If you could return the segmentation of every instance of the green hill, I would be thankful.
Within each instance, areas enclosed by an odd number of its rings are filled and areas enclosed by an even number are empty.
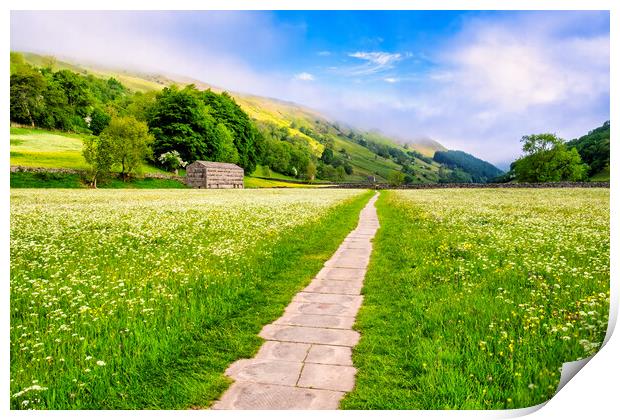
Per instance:
[[[435,151],[434,160],[451,168],[457,168],[469,174],[470,176],[470,181],[477,183],[484,183],[503,174],[503,172],[490,163],[462,151],[449,150],[445,151]]]
[[[257,126],[262,133],[278,131],[281,138],[306,147],[318,159],[325,179],[335,175],[347,182],[365,181],[371,176],[378,181],[386,181],[392,172],[401,171],[408,175],[408,182],[437,182],[441,165],[428,158],[436,150],[445,149],[440,144],[433,142],[402,144],[378,132],[369,132],[347,127],[329,119],[318,112],[293,103],[259,96],[230,92],[230,94],[244,111],[254,120]],[[36,67],[51,67],[55,70],[67,69],[82,75],[90,75],[104,79],[112,77],[132,91],[146,93],[160,90],[174,84],[180,86],[192,84],[201,89],[210,89],[220,93],[222,89],[201,81],[179,76],[168,76],[140,73],[64,61],[31,53],[22,53],[26,63]],[[326,164],[320,159],[327,147],[335,157],[331,164]],[[58,156],[59,151],[50,149],[49,153],[55,153],[60,165],[66,157]],[[71,150],[73,156],[74,166],[78,160],[79,150]],[[46,164],[53,165],[53,161],[48,160]],[[21,152],[12,149],[16,154]]]
[[[591,131],[587,134],[579,138],[567,142],[567,147],[575,147],[580,155],[583,161],[589,165],[589,174],[592,180],[599,181],[609,181],[610,171],[610,121],[606,121],[603,125]]]

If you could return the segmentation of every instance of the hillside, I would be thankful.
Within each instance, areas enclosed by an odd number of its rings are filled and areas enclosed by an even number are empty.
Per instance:
[[[436,151],[434,155],[434,160],[451,168],[457,168],[469,174],[472,177],[468,181],[479,183],[484,183],[503,174],[503,172],[490,163],[462,151],[448,150],[446,151]]]
[[[582,161],[589,165],[589,176],[595,181],[609,180],[610,166],[610,121],[606,121],[603,125],[591,131],[587,134],[579,138],[567,142],[567,147],[575,147],[581,157]]]
[[[385,182],[393,171],[401,171],[405,173],[407,182],[438,182],[440,165],[431,159],[433,151],[444,149],[440,144],[430,141],[415,142],[408,144],[399,142],[375,131],[370,132],[354,129],[330,120],[318,112],[293,103],[265,97],[229,92],[244,111],[253,119],[261,132],[275,138],[306,147],[318,159],[321,166],[318,176],[324,179],[334,179],[351,182],[362,181],[372,178]],[[223,89],[187,77],[146,74],[106,68],[101,66],[64,61],[31,53],[22,53],[26,63],[36,67],[51,67],[55,70],[66,69],[84,75],[90,74],[100,78],[114,78],[132,91],[146,93],[160,90],[167,86],[192,84],[201,89],[211,89],[215,92],[222,92]],[[327,146],[333,156],[328,163],[322,156]],[[275,170],[274,177],[278,175]]]

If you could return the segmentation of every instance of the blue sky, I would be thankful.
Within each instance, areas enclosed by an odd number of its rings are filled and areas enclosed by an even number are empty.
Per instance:
[[[227,89],[290,100],[312,107],[333,118],[367,129],[375,128],[408,141],[430,136],[450,148],[464,150],[503,166],[520,155],[520,136],[537,132],[554,132],[567,139],[580,135],[609,119],[609,12],[563,12],[559,11],[515,12],[448,11],[324,11],[78,12],[35,12],[11,13],[11,48],[49,54],[123,68],[189,76]]]

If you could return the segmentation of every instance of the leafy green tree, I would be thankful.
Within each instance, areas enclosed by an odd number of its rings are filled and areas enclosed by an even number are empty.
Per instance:
[[[265,150],[264,140],[249,117],[239,106],[231,96],[226,92],[219,94],[215,93],[210,90],[202,91],[200,96],[204,102],[209,108],[209,112],[217,122],[223,123],[233,136],[235,146],[239,154],[238,164],[245,169],[245,173],[252,173],[262,158]]]
[[[341,181],[345,180],[346,177],[346,173],[343,166],[338,166],[340,167],[336,168],[336,180]]]
[[[111,120],[111,116],[99,108],[95,108],[92,112],[90,116],[90,120],[89,127],[91,131],[94,135],[98,135],[107,127]]]
[[[398,186],[403,184],[405,180],[405,174],[399,171],[391,171],[388,176],[388,181],[390,185],[394,186]]]
[[[582,163],[580,155],[575,148],[568,149],[563,140],[559,138],[554,134],[548,133],[525,136],[521,139],[523,146],[523,151],[527,154],[514,162],[512,166],[517,180],[521,182],[547,182],[570,181],[579,181],[584,179],[587,173],[588,167]]]
[[[188,163],[182,160],[179,153],[175,149],[174,151],[167,152],[160,155],[157,160],[167,169],[175,172],[175,174],[178,174],[178,170],[183,167],[184,168]]]
[[[315,179],[317,171],[317,167],[316,166],[312,160],[310,160],[306,166],[304,175],[304,179],[311,181]]]
[[[37,71],[28,67],[22,67],[10,76],[10,119],[15,122],[35,126],[35,122],[39,118],[45,107],[45,99],[44,94],[47,86],[45,78]]]
[[[174,86],[169,88],[164,88],[157,96],[155,103],[149,109],[147,117],[148,125],[155,139],[153,147],[155,154],[159,155],[172,150],[177,150],[184,161],[192,162],[198,160],[210,160],[215,154],[217,139],[215,132],[215,120],[210,114],[199,93],[192,85],[180,90]]]
[[[112,154],[114,163],[121,165],[121,176],[125,179],[130,175],[135,173],[139,170],[141,165],[145,158],[151,155],[151,145],[153,142],[153,137],[148,131],[147,125],[130,116],[131,117],[116,117],[112,118],[109,124],[103,131],[100,137],[102,138],[112,146]]]
[[[99,137],[91,136],[83,139],[83,146],[82,153],[87,163],[91,166],[90,175],[90,183],[92,187],[97,188],[97,182],[103,178],[108,176],[114,163],[114,147],[108,138],[104,137]]]
[[[323,163],[327,164],[331,164],[334,158],[334,154],[332,149],[326,147],[323,151],[320,159]]]
[[[589,175],[595,175],[604,170],[609,170],[610,162],[610,121],[606,121],[602,126],[588,132],[588,134],[567,143],[567,147],[574,147],[576,148],[584,163],[588,164],[590,168]]]
[[[215,135],[217,139],[213,160],[215,161],[233,163],[237,163],[239,159],[239,155],[234,143],[233,138],[230,132],[223,123],[218,123],[215,128]]]
[[[24,68],[28,66],[25,61],[23,54],[16,52],[11,51],[10,54],[10,74],[12,75],[17,72],[23,71]]]

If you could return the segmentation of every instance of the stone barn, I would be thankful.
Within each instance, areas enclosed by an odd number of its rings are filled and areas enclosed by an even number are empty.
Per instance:
[[[244,188],[244,170],[240,167],[234,164],[217,162],[201,161],[195,161],[186,167],[186,184],[191,187],[196,188]]]

